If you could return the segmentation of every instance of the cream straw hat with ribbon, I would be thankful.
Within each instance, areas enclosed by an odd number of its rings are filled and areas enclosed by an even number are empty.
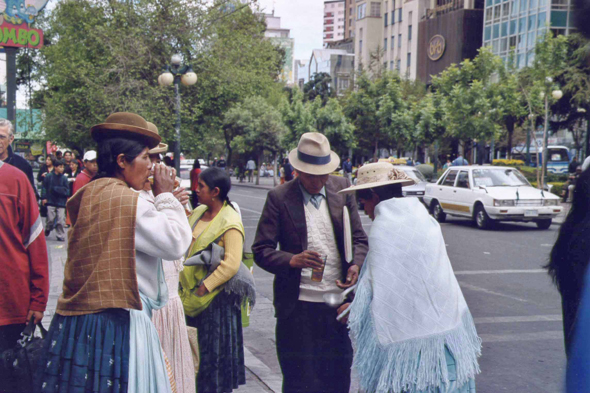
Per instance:
[[[317,133],[304,133],[301,137],[297,148],[292,150],[289,154],[289,162],[297,171],[314,175],[325,175],[334,172],[338,167],[340,163],[340,159],[336,153],[331,151],[329,142],[323,134]]]
[[[374,188],[388,185],[401,183],[402,186],[407,186],[415,184],[414,180],[407,176],[405,172],[396,168],[392,164],[385,162],[378,162],[365,165],[358,169],[356,185],[340,191],[338,193],[351,193],[358,190]]]

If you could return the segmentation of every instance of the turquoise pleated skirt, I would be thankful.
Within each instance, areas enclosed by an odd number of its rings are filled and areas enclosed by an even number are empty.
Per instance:
[[[45,341],[44,353],[40,360],[35,378],[35,385],[38,392],[47,393],[127,393],[129,361],[129,345],[130,319],[128,311],[121,309],[111,309],[100,313],[77,316],[64,316],[55,314]]]
[[[417,391],[413,391],[410,393],[476,393],[475,382],[473,378],[468,381],[461,386],[457,386],[457,382],[456,363],[454,358],[451,353],[445,345],[445,354],[448,372],[449,380],[450,384],[442,388],[440,387]]]

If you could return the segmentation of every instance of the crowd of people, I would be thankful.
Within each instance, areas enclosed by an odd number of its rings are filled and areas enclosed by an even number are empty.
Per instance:
[[[3,213],[0,237],[7,256],[0,265],[3,295],[0,299],[0,351],[13,347],[28,322],[40,323],[48,301],[49,281],[46,237],[55,229],[58,241],[68,239],[63,285],[33,378],[35,392],[71,392],[82,391],[156,393],[181,392],[226,393],[246,383],[241,307],[246,299],[255,302],[256,291],[252,274],[243,262],[245,231],[238,206],[229,200],[231,181],[223,157],[206,170],[195,159],[190,192],[179,187],[175,169],[163,163],[168,146],[162,143],[157,126],[132,113],[115,113],[89,131],[98,147],[85,153],[81,163],[66,151],[61,158],[50,155],[39,174],[41,207],[48,210],[44,229],[32,179],[10,150],[13,134],[10,122],[0,120],[0,198]],[[283,392],[349,392],[352,367],[357,370],[363,392],[416,392],[474,393],[482,347],[468,306],[453,271],[439,224],[416,198],[403,198],[402,188],[415,182],[389,162],[370,163],[358,168],[355,185],[350,184],[350,158],[342,163],[345,177],[330,176],[341,164],[324,134],[306,132],[281,166],[281,184],[268,193],[252,246],[256,265],[274,275],[274,302],[276,321],[276,349],[283,377]],[[548,266],[562,296],[570,392],[586,383],[587,343],[585,332],[590,322],[590,290],[587,286],[589,172],[584,165],[574,190],[572,209],[562,227]],[[360,201],[373,224],[369,237],[363,229],[356,201]],[[0,375],[4,382],[0,391],[10,391],[11,375]],[[251,159],[244,168],[253,172]]]

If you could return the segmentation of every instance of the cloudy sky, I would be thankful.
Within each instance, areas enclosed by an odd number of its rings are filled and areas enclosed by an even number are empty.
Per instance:
[[[291,37],[295,39],[295,59],[309,59],[313,49],[322,48],[323,32],[323,0],[259,0],[260,5],[266,13],[271,13],[274,5],[275,15],[281,17],[281,27],[291,29]]]

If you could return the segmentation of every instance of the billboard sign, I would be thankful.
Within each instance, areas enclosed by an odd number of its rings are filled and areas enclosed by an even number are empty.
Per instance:
[[[42,11],[49,0],[26,0],[8,0],[0,0],[0,46],[15,47],[40,48],[43,44],[43,30],[31,28],[31,24],[35,21],[40,11]]]

